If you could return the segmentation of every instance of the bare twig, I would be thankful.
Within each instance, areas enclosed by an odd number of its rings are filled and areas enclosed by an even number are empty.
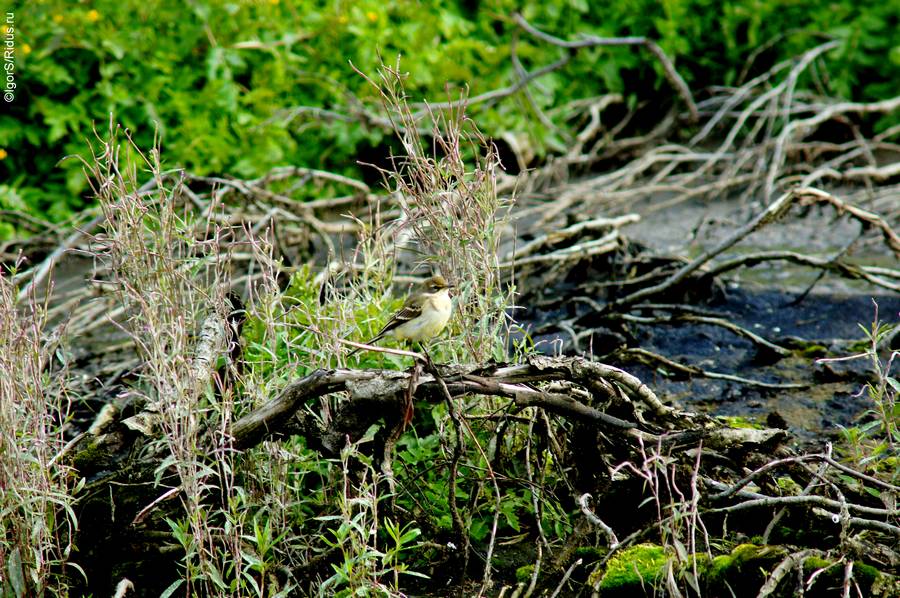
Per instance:
[[[531,24],[519,13],[515,13],[512,18],[521,28],[537,39],[570,50],[576,50],[587,47],[606,46],[619,46],[636,45],[645,47],[650,52],[660,61],[667,78],[678,94],[686,104],[692,121],[699,121],[699,114],[689,88],[678,73],[670,59],[655,42],[644,37],[617,37],[603,38],[591,35],[582,35],[578,40],[568,41],[546,33],[540,30]]]
[[[730,381],[753,387],[771,389],[801,389],[808,388],[809,384],[791,383],[772,383],[755,380],[740,376],[711,371],[695,366],[680,363],[666,357],[643,348],[635,347],[618,350],[620,354],[627,356],[633,355],[644,360],[649,360],[657,362],[675,371],[694,376]]]
[[[78,228],[64,240],[62,244],[55,249],[48,257],[44,259],[40,266],[32,272],[31,280],[23,287],[19,291],[19,298],[26,297],[36,286],[40,284],[63,254],[74,247],[78,242],[91,233],[103,220],[104,216],[101,214],[96,216],[82,227]],[[15,280],[18,281],[22,275],[17,275]]]
[[[807,196],[822,193],[818,190],[810,188],[798,188],[784,194],[768,206],[751,221],[740,228],[713,248],[707,250],[689,263],[684,266],[664,281],[654,286],[642,289],[612,302],[607,305],[605,311],[617,311],[663,292],[682,282],[690,275],[714,258],[741,241],[752,233],[777,220],[785,214],[794,202]]]
[[[616,550],[620,544],[614,531],[598,517],[596,516],[590,508],[589,503],[592,498],[590,494],[586,493],[579,498],[579,504],[582,512],[588,519],[592,523],[600,528],[607,536],[609,540],[609,550]]]

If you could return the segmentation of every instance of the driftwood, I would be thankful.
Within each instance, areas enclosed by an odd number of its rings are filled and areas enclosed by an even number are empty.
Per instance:
[[[710,448],[726,450],[748,443],[759,446],[775,447],[786,436],[779,430],[729,429],[707,417],[678,410],[663,404],[650,389],[639,380],[621,369],[576,357],[564,358],[533,357],[522,365],[493,365],[451,366],[440,368],[439,377],[429,374],[420,375],[414,398],[433,403],[442,401],[441,381],[453,398],[474,395],[508,397],[515,412],[534,406],[568,419],[586,422],[629,442],[660,443],[666,447],[684,447],[702,440]],[[288,432],[305,434],[314,445],[332,456],[340,450],[348,437],[353,441],[361,436],[371,424],[382,418],[386,409],[401,409],[413,373],[390,370],[318,370],[301,379],[291,383],[275,398],[233,424],[231,431],[235,448],[244,449]],[[302,412],[308,401],[336,392],[346,392],[350,396],[341,403],[340,411],[329,427],[321,427],[312,414]],[[628,402],[637,414],[646,412],[652,414],[649,422],[642,416],[630,421],[609,415],[594,405],[600,401]],[[574,385],[567,392],[541,390],[534,384],[564,382]]]

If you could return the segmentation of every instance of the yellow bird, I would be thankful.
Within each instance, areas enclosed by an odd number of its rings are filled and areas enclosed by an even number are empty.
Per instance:
[[[392,316],[385,326],[367,344],[372,344],[388,335],[400,340],[421,343],[438,335],[446,326],[452,314],[452,301],[450,295],[451,287],[442,275],[434,275],[420,284],[418,290],[407,298],[402,308]],[[349,355],[352,355],[361,349],[352,350]]]

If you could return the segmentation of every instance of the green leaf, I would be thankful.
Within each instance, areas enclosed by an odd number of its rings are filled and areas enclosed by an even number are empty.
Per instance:
[[[184,581],[183,579],[179,579],[174,582],[168,587],[160,594],[160,598],[167,598],[171,597],[180,586],[183,585]]]
[[[888,385],[890,385],[896,393],[900,393],[900,382],[892,377],[886,377],[885,379]]]
[[[874,488],[868,486],[864,486],[864,488],[863,488],[867,493],[876,498],[881,499],[881,492],[878,490]]]
[[[19,547],[15,547],[10,553],[7,564],[7,571],[9,575],[9,581],[17,598],[25,596],[27,588],[23,571],[20,551]]]

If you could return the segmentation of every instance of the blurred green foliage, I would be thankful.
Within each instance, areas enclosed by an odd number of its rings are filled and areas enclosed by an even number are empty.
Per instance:
[[[466,86],[471,96],[508,85],[517,77],[509,56],[515,9],[541,29],[568,39],[582,32],[605,36],[644,35],[658,41],[695,92],[705,86],[736,83],[753,51],[773,41],[756,56],[750,75],[819,44],[827,36],[837,36],[845,42],[829,58],[829,75],[823,78],[831,94],[859,100],[880,99],[898,94],[900,75],[899,9],[897,2],[844,0],[613,0],[605,1],[470,0],[317,2],[312,0],[197,0],[186,3],[170,0],[25,0],[6,9],[15,15],[17,96],[0,114],[0,208],[19,210],[57,222],[91,202],[80,163],[64,156],[86,153],[93,126],[103,129],[111,115],[132,131],[139,146],[150,148],[155,127],[159,127],[166,162],[201,174],[222,173],[251,178],[279,165],[300,165],[358,174],[356,161],[377,154],[386,132],[356,119],[361,105],[376,110],[375,91],[349,64],[371,75],[382,58],[392,64],[399,54],[410,77],[406,87],[412,101],[455,99]],[[658,64],[647,53],[632,47],[583,49],[568,66],[533,83],[529,88],[541,109],[608,92],[622,92],[634,99],[660,98],[671,104],[671,91]],[[496,137],[506,131],[527,132],[539,154],[560,146],[559,132],[546,128],[520,93],[494,105],[475,107],[475,116],[485,133]],[[563,51],[522,34],[517,51],[526,69],[537,68],[558,59]]]

